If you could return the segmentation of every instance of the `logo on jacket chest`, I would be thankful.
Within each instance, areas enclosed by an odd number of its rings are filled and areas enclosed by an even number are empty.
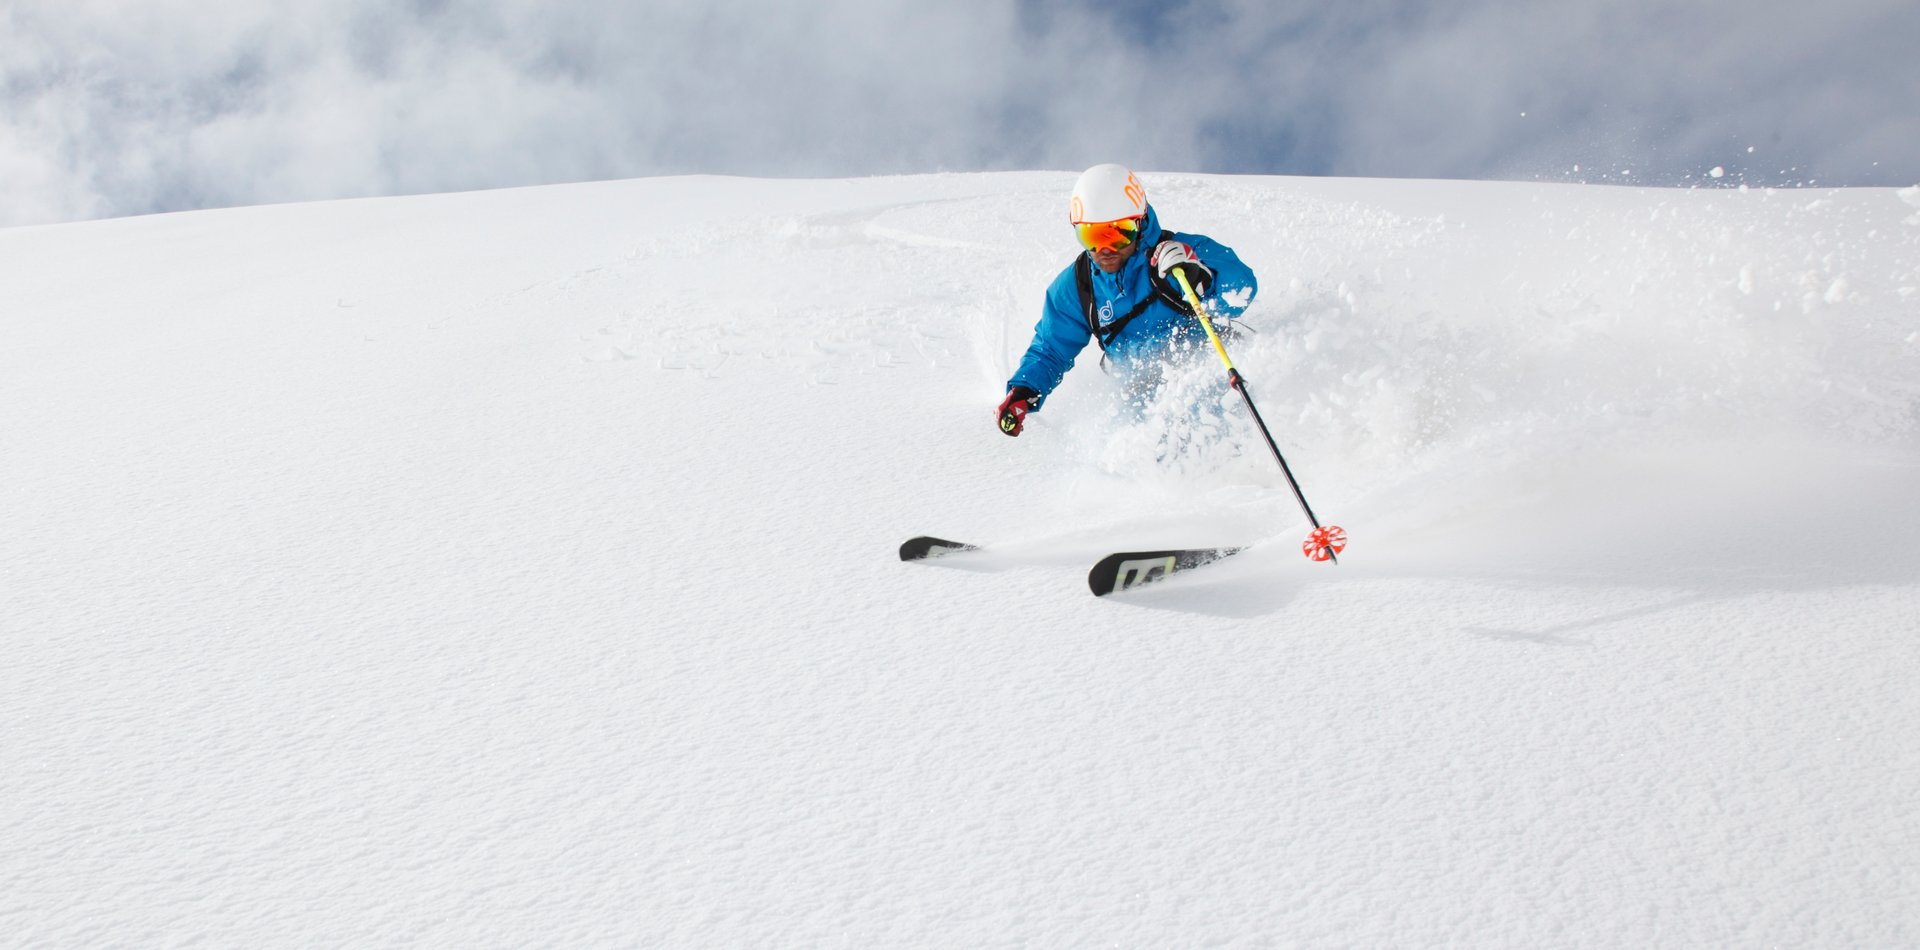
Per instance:
[[[1124,299],[1126,291],[1122,290],[1114,297],[1103,300],[1097,311],[1097,315],[1100,325],[1105,326],[1111,324],[1115,319],[1116,304]]]

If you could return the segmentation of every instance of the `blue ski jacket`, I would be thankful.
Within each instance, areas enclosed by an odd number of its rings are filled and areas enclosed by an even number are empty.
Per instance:
[[[1215,319],[1237,318],[1250,305],[1258,286],[1254,274],[1231,249],[1205,236],[1162,230],[1154,209],[1149,204],[1139,249],[1129,256],[1117,273],[1108,274],[1096,266],[1090,268],[1093,300],[1101,326],[1109,326],[1155,294],[1149,257],[1153,248],[1163,240],[1178,240],[1191,246],[1195,257],[1215,273],[1212,285],[1202,302]],[[1024,386],[1038,393],[1035,410],[1059,384],[1094,335],[1077,288],[1073,265],[1068,267],[1050,284],[1034,337],[1007,386]],[[1157,298],[1108,341],[1104,353],[1120,372],[1166,357],[1181,340],[1205,339],[1198,319]]]

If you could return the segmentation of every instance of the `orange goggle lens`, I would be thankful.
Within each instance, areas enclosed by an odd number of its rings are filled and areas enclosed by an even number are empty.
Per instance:
[[[1090,250],[1102,250],[1116,251],[1128,247],[1138,238],[1141,221],[1137,218],[1128,218],[1115,221],[1094,223],[1083,223],[1076,225],[1076,234],[1083,246]]]

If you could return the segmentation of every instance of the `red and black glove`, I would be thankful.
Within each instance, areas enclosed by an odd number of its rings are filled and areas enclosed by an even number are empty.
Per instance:
[[[1001,431],[1009,436],[1018,436],[1022,430],[1025,416],[1034,410],[1039,393],[1029,388],[1017,385],[1010,388],[1005,398],[998,408],[998,424]]]
[[[1195,258],[1192,246],[1179,241],[1165,240],[1155,247],[1150,258],[1153,286],[1159,295],[1181,311],[1191,313],[1192,311],[1173,276],[1176,270],[1185,274],[1196,298],[1204,298],[1211,287],[1213,272]]]

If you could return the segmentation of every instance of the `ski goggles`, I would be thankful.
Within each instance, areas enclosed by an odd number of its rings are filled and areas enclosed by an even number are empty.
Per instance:
[[[1138,239],[1143,222],[1141,218],[1127,218],[1114,221],[1076,224],[1076,234],[1081,244],[1089,250],[1119,251],[1131,245]]]

